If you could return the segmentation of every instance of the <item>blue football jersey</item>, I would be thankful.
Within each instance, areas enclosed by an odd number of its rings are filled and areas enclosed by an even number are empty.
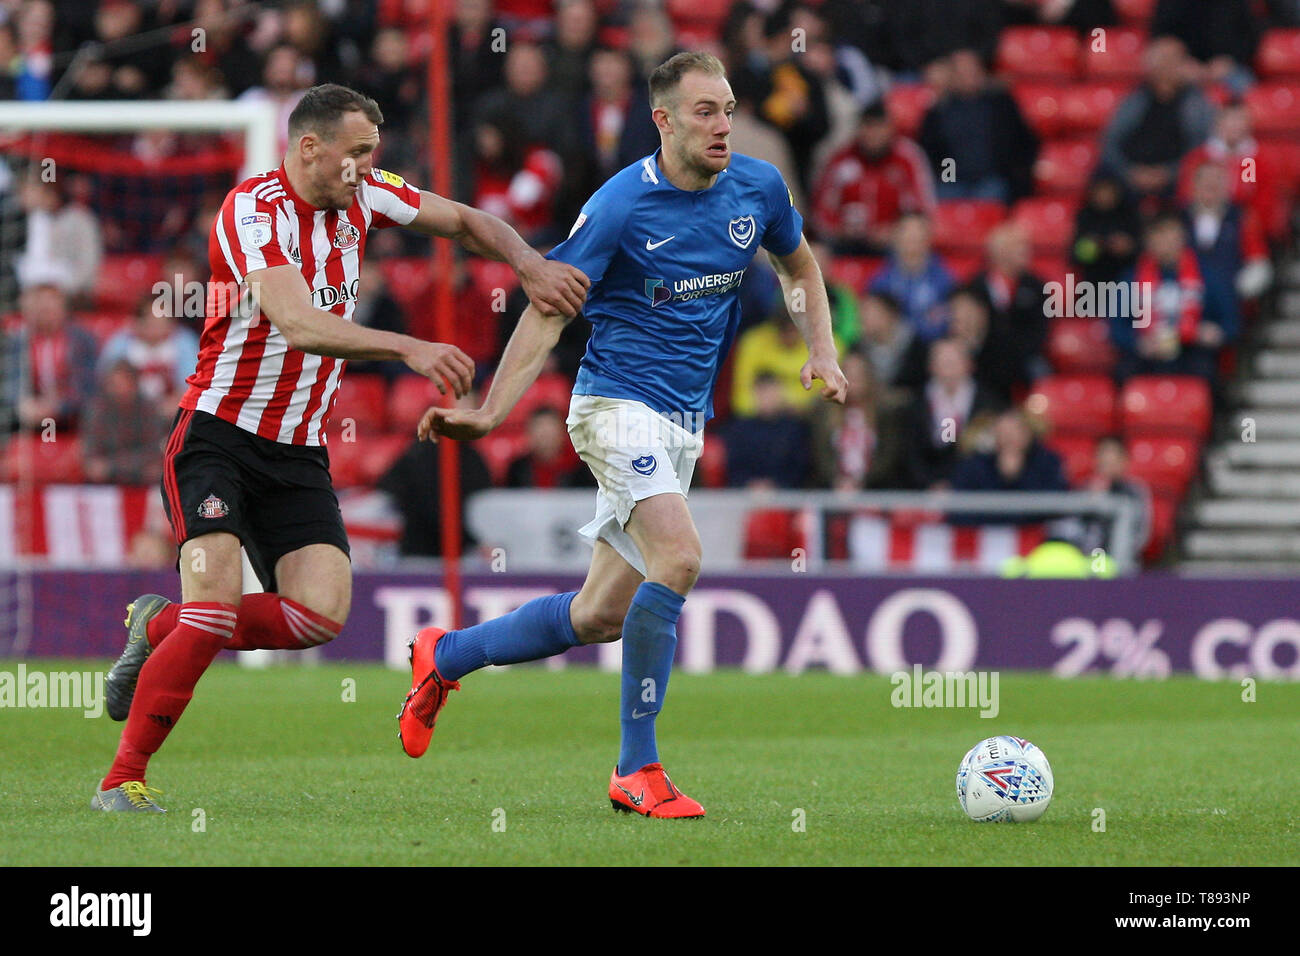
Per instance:
[[[701,423],[712,415],[712,394],[721,365],[735,335],[740,313],[738,290],[744,272],[761,247],[780,257],[796,251],[802,239],[802,219],[778,170],[765,161],[737,154],[708,190],[684,191],[671,184],[658,167],[658,152],[616,173],[586,202],[568,238],[548,254],[581,270],[592,280],[584,312],[593,327],[576,382],[574,394],[634,399],[679,421]]]

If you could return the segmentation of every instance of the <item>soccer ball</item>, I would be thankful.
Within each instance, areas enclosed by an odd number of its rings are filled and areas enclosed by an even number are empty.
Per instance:
[[[1009,736],[996,736],[982,741],[969,751],[962,760],[956,773],[956,792],[962,808],[970,818],[978,822],[1028,822],[1038,819],[1046,810],[1052,800],[1054,784],[1052,770],[1044,753],[1032,743],[1021,738]]]

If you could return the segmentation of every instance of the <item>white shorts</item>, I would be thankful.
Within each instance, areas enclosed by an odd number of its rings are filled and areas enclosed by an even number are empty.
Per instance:
[[[642,554],[624,528],[637,501],[664,493],[688,494],[694,469],[703,447],[703,436],[687,429],[639,401],[574,394],[566,423],[574,448],[598,482],[595,517],[577,532],[591,541],[603,539],[643,575],[647,572]]]

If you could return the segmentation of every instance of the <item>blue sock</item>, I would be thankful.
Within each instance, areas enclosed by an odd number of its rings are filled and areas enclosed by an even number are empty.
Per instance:
[[[473,671],[489,665],[500,665],[535,660],[556,655],[581,643],[571,625],[569,610],[577,591],[535,598],[508,614],[464,629],[449,632],[438,641],[435,657],[437,669],[444,679],[454,681]]]
[[[622,636],[622,671],[620,713],[621,739],[618,773],[624,775],[659,760],[655,736],[655,720],[663,705],[677,641],[676,626],[685,598],[664,585],[647,581],[640,585],[634,596],[624,621]]]

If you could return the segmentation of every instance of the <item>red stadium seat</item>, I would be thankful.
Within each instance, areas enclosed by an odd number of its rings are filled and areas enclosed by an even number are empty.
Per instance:
[[[78,483],[84,481],[80,440],[77,436],[64,433],[57,436],[57,440],[45,442],[40,434],[18,434],[11,439],[0,457],[0,479],[7,483],[22,481],[38,484],[55,483]]]
[[[744,542],[744,558],[749,559],[780,559],[789,560],[795,548],[806,548],[806,538],[798,512],[783,510],[765,509],[750,512],[746,520]]]
[[[1183,437],[1141,437],[1129,439],[1126,443],[1130,459],[1129,472],[1132,476],[1146,483],[1153,491],[1167,494],[1180,499],[1198,470],[1202,446],[1194,439]]]
[[[1025,408],[1030,414],[1044,419],[1054,431],[1065,434],[1100,436],[1114,430],[1116,409],[1116,396],[1114,383],[1108,378],[1094,375],[1054,375],[1040,379],[1026,399]]]
[[[1280,77],[1294,79],[1300,78],[1300,29],[1273,29],[1264,33],[1258,47],[1256,57],[1256,70],[1261,79],[1268,80]]]
[[[732,0],[668,0],[667,7],[668,14],[679,28],[686,24],[708,27],[711,33],[716,36],[732,5]]]
[[[380,375],[354,375],[348,374],[341,379],[331,418],[331,431],[342,430],[348,420],[353,421],[356,434],[376,435],[387,429],[387,384]]]
[[[1116,12],[1122,21],[1129,24],[1147,24],[1153,17],[1158,0],[1112,0]]]
[[[98,308],[109,311],[134,312],[141,298],[152,291],[154,284],[164,279],[161,273],[163,256],[155,254],[120,254],[105,256],[101,262],[94,290],[94,302]]]
[[[1143,75],[1142,53],[1148,40],[1143,30],[1133,27],[1112,27],[1105,30],[1105,51],[1094,50],[1091,39],[1085,39],[1082,49],[1082,61],[1085,75],[1089,81],[1116,81],[1131,85],[1137,83]]]
[[[1063,27],[1013,26],[1002,30],[997,53],[997,71],[1015,77],[1056,78],[1069,81],[1079,75],[1080,42],[1076,31]]]
[[[338,433],[331,434],[327,445],[333,482],[338,487],[372,487],[390,466],[401,456],[413,440],[413,437],[397,435],[370,435],[358,431],[354,441],[344,441]]]
[[[695,474],[699,483],[705,488],[724,488],[727,484],[727,455],[725,441],[712,432],[705,432],[701,455],[697,464]]]
[[[915,137],[928,110],[935,100],[934,90],[926,84],[899,84],[890,88],[886,95],[886,103],[887,111],[899,132],[906,137]]]
[[[1060,103],[1062,129],[1067,135],[1098,136],[1119,104],[1128,93],[1128,85],[1120,83],[1089,83],[1069,86],[1062,93]]]
[[[559,373],[543,373],[524,393],[502,424],[522,429],[533,412],[539,407],[546,406],[554,409],[563,417],[567,417],[568,409],[572,395],[573,383]],[[484,390],[485,396],[491,383],[486,383]]]
[[[1260,137],[1260,150],[1278,175],[1283,179],[1282,188],[1287,195],[1293,195],[1300,187],[1300,142],[1287,138],[1274,136]]]
[[[1013,85],[1012,92],[1027,122],[1042,139],[1050,139],[1061,134],[1064,122],[1063,106],[1062,101],[1068,87],[1064,87],[1058,84],[1022,82]]]
[[[1061,456],[1067,480],[1072,487],[1080,486],[1087,477],[1091,475],[1094,467],[1096,439],[1092,436],[1051,433],[1044,438],[1044,444]]]
[[[1046,194],[1063,194],[1076,195],[1084,189],[1098,160],[1100,148],[1094,139],[1049,140],[1043,144],[1034,168],[1034,176],[1038,192]]]
[[[525,451],[527,444],[527,435],[521,430],[504,426],[474,443],[475,448],[484,460],[494,484],[499,485],[504,484],[508,467],[513,460]]]
[[[951,252],[942,256],[943,261],[959,283],[964,283],[972,281],[985,265],[984,251],[972,248],[968,250]]]
[[[520,284],[517,275],[508,263],[474,257],[468,260],[466,266],[472,281],[490,300],[498,294],[498,290],[503,290],[507,296]]]
[[[1033,245],[1036,250],[1063,253],[1069,248],[1073,240],[1076,205],[1072,200],[1056,197],[1031,197],[1018,202],[1012,212],[1012,219],[1023,224],[1032,238]]]
[[[1183,435],[1204,439],[1209,433],[1212,417],[1212,405],[1209,387],[1203,379],[1191,376],[1168,375],[1134,376],[1125,384],[1121,397],[1122,426],[1129,437],[1141,435]]]
[[[130,326],[133,318],[132,313],[122,312],[102,312],[98,314],[76,316],[76,324],[90,332],[95,336],[101,347],[112,336]]]
[[[399,377],[390,388],[388,400],[388,422],[390,430],[396,433],[414,435],[418,423],[429,406],[441,403],[441,397],[436,387],[428,380],[420,376],[412,374]]]
[[[1174,534],[1179,499],[1165,494],[1153,493],[1151,497],[1151,517],[1150,536],[1141,554],[1143,561],[1148,564],[1156,562],[1161,558]]]
[[[868,257],[835,257],[830,267],[830,277],[834,282],[841,283],[859,291],[865,289],[869,282],[883,267],[886,261],[882,258]]]
[[[1046,253],[1040,251],[1032,256],[1031,266],[1032,272],[1046,282],[1053,281],[1064,282],[1066,274],[1070,268],[1069,260],[1065,255],[1050,252]]]
[[[382,261],[380,265],[388,285],[389,291],[395,301],[404,309],[411,308],[427,296],[432,284],[431,267],[428,258],[416,257],[414,258],[390,258]]]
[[[1277,134],[1300,138],[1300,84],[1273,83],[1257,85],[1246,92],[1245,101],[1252,120],[1255,132],[1260,135]]]
[[[933,244],[941,252],[981,252],[989,232],[1006,218],[1006,207],[999,202],[984,200],[951,200],[938,203],[933,221]]]
[[[600,28],[598,35],[600,45],[618,50],[624,50],[628,48],[630,40],[630,32],[628,27],[607,25]]]
[[[1109,339],[1108,321],[1098,318],[1059,317],[1052,320],[1049,330],[1047,344],[1047,357],[1058,374],[1087,374],[1091,373],[1109,375],[1116,362],[1115,350]]]

